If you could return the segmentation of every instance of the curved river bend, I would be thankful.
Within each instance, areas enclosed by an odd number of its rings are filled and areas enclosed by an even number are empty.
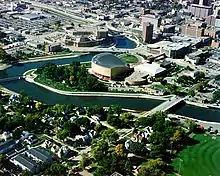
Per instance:
[[[50,104],[58,104],[56,103],[63,104],[70,103],[74,104],[78,106],[85,106],[97,104],[103,106],[107,106],[111,104],[120,104],[122,107],[131,109],[142,110],[149,110],[160,104],[163,101],[151,99],[124,98],[110,97],[92,97],[72,96],[68,96],[57,94],[38,86],[34,84],[29,83],[23,80],[14,81],[2,84],[5,87],[16,92],[21,92],[19,91],[24,90],[27,95],[31,96],[35,99]],[[19,76],[23,74],[26,71],[30,69],[37,68],[45,64],[50,62],[54,63],[58,65],[71,63],[73,61],[78,61],[82,62],[91,61],[92,55],[84,55],[86,56],[75,57],[66,59],[52,60],[34,62],[30,63],[26,63],[20,66],[14,66],[3,71],[0,71],[0,78],[4,78],[8,77]],[[209,109],[188,105],[184,105],[174,112],[180,115],[187,116],[201,120],[216,122],[220,122],[220,110],[214,109]]]

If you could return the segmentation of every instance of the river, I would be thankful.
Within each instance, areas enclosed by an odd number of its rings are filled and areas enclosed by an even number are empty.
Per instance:
[[[1,84],[5,87],[16,92],[20,92],[22,90],[28,95],[32,97],[37,100],[50,104],[64,104],[71,103],[77,106],[86,106],[93,105],[97,104],[103,106],[108,106],[111,104],[120,104],[122,107],[131,109],[142,110],[149,110],[159,105],[162,101],[150,99],[125,98],[109,97],[92,97],[70,96],[60,95],[40,87],[34,84],[29,83],[23,80],[20,80]],[[80,62],[90,61],[92,57],[91,55],[87,55],[83,56],[65,59],[51,60],[28,63],[18,66],[14,66],[3,71],[0,71],[0,78],[19,76],[23,74],[27,70],[40,67],[46,63],[52,62],[59,65],[71,63],[73,61],[82,61]],[[176,114],[187,116],[201,120],[216,122],[220,122],[220,110],[209,109],[188,105],[184,105],[175,110]]]

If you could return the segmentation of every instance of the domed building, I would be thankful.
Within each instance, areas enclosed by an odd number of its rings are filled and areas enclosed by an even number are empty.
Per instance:
[[[118,57],[113,54],[109,53],[103,53],[95,55],[92,59],[91,64],[92,69],[92,73],[99,78],[105,80],[111,80],[124,78],[126,74],[127,73],[131,71],[131,69],[127,63],[122,60]]]

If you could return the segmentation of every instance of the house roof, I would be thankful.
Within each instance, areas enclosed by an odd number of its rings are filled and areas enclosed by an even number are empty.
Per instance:
[[[4,142],[0,143],[0,150],[2,150],[9,147],[10,146],[11,146],[16,144],[14,140],[13,139],[9,139],[11,140],[8,140]]]
[[[33,160],[29,158],[23,154],[19,154],[21,155],[17,155],[14,159],[16,161],[27,168],[31,171],[37,166],[37,163]]]
[[[28,153],[36,157],[40,160],[44,162],[46,162],[49,157],[50,159],[51,155],[50,156],[49,152],[46,151],[41,147],[36,147],[38,148],[33,148],[27,151],[27,153]]]

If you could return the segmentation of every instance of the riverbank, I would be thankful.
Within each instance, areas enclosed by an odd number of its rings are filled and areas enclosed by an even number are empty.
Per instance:
[[[75,58],[81,56],[89,54],[90,53],[83,53],[79,54],[73,54],[75,55],[71,54],[61,55],[57,55],[45,57],[41,57],[31,58],[28,60],[23,61],[19,61],[18,64],[32,63],[34,62],[45,61],[52,60],[67,59]],[[7,69],[13,66],[12,64],[1,64],[0,67],[0,71],[6,70]],[[14,64],[15,65],[18,63]]]
[[[169,97],[165,96],[156,96],[144,94],[132,93],[122,93],[104,92],[78,92],[64,91],[53,88],[40,83],[35,81],[35,78],[38,76],[32,73],[32,75],[27,75],[27,73],[31,73],[30,70],[28,71],[24,73],[25,77],[25,79],[27,82],[35,84],[46,89],[59,94],[71,96],[83,96],[106,97],[113,97],[130,98],[139,98],[152,99],[161,100],[165,101],[169,99]]]
[[[80,56],[90,54],[88,53],[82,53],[84,54],[80,53],[82,54],[76,54],[72,55],[74,54],[69,55],[65,55],[55,56],[51,57],[53,56],[47,57],[43,57],[30,59],[30,60],[18,62],[23,64],[25,63],[29,63],[41,61],[53,60],[64,59],[64,58],[66,59],[70,59],[75,57],[79,57]]]
[[[9,68],[13,66],[14,65],[2,64],[0,66],[0,71],[2,71]]]

